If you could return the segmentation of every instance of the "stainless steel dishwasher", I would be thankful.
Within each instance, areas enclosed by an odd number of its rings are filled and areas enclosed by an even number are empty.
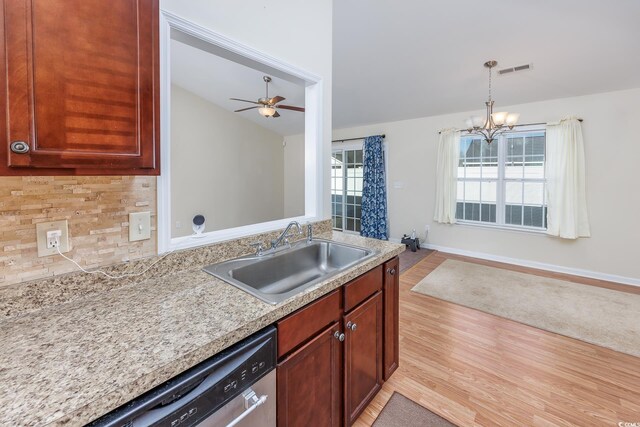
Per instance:
[[[204,427],[242,427],[246,426],[259,427],[276,427],[276,328],[268,327],[170,380],[97,420],[89,426],[130,427],[154,426],[183,427],[195,426]]]

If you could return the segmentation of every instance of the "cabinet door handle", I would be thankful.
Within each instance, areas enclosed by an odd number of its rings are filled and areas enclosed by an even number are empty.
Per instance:
[[[396,271],[396,270],[394,267],[393,269],[389,268],[387,269],[387,273],[391,275],[395,275]]]
[[[348,322],[346,326],[346,328],[352,330],[350,331],[355,331],[357,327],[357,324],[352,322]]]
[[[22,141],[15,141],[10,144],[10,148],[13,153],[20,154],[24,154],[29,152],[30,151],[30,147],[26,142]]]
[[[338,331],[336,331],[333,336],[341,342],[343,342],[345,339],[345,334]]]

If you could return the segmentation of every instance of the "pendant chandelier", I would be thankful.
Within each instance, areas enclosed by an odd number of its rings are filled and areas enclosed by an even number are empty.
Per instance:
[[[466,129],[469,134],[475,134],[482,135],[487,143],[493,142],[496,136],[503,132],[513,129],[517,124],[520,114],[518,113],[498,112],[494,113],[493,110],[494,101],[492,99],[491,87],[492,79],[492,69],[497,65],[497,61],[493,60],[487,61],[484,65],[489,71],[489,99],[485,102],[486,108],[486,119],[478,116],[473,116],[466,120]]]

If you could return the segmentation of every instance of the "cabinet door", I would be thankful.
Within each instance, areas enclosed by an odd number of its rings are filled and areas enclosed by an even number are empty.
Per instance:
[[[6,140],[1,150],[6,152],[6,164],[10,169],[33,168],[156,169],[159,151],[158,0],[121,0],[115,1],[93,0],[3,0],[3,57],[5,64],[3,75],[6,91]],[[29,152],[20,154],[11,151],[10,143],[23,140],[29,147]]]
[[[335,336],[336,332],[340,334],[339,322],[336,322],[283,361],[277,368],[277,418],[279,427],[305,427],[309,426],[328,427],[340,426],[342,417],[342,342]]]
[[[381,387],[383,381],[382,377],[383,321],[382,317],[383,309],[382,292],[377,292],[374,296],[344,316],[345,334],[345,423],[348,427],[356,420]]]
[[[399,366],[399,260],[397,257],[384,264],[384,280],[383,284],[384,302],[384,367],[383,371],[384,375],[384,381],[388,380],[391,375]]]

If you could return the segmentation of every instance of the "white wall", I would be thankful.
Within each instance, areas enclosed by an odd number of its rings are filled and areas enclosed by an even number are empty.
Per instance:
[[[172,238],[193,234],[191,225],[193,216],[200,213],[206,217],[205,231],[213,231],[284,218],[284,162],[283,137],[236,114],[228,111],[176,85],[172,85],[171,102],[171,174]],[[177,221],[183,224],[179,229],[176,225]]]
[[[284,212],[285,218],[305,215],[305,204],[304,171],[305,166],[304,149],[304,135],[293,135],[284,137],[285,144],[284,151]]]
[[[640,195],[638,174],[640,155],[640,143],[636,125],[640,116],[640,89],[628,90],[512,106],[500,106],[500,110],[520,112],[522,123],[555,121],[567,115],[576,115],[583,118],[583,133],[585,142],[587,177],[587,198],[592,238],[570,241],[539,234],[491,229],[459,225],[444,225],[433,222],[435,187],[436,146],[439,128],[461,127],[470,114],[484,114],[483,110],[371,125],[348,129],[334,130],[333,139],[385,133],[388,146],[388,174],[390,231],[392,238],[397,238],[414,228],[423,236],[426,224],[431,226],[428,243],[457,250],[477,252],[497,257],[505,257],[581,270],[635,279],[629,282],[640,281],[640,263],[638,259],[640,240],[640,228],[635,224],[640,210]]]
[[[322,156],[324,163],[323,170],[328,171],[330,167],[331,109],[332,81],[332,1],[317,1],[281,0],[277,1],[257,0],[234,1],[212,0],[161,0],[161,8],[212,30],[281,60],[308,71],[322,78],[324,120],[323,121]],[[322,179],[324,191],[323,198],[325,202],[323,212],[324,218],[330,218],[330,190],[328,174],[323,174]],[[277,26],[278,31],[271,31]]]

